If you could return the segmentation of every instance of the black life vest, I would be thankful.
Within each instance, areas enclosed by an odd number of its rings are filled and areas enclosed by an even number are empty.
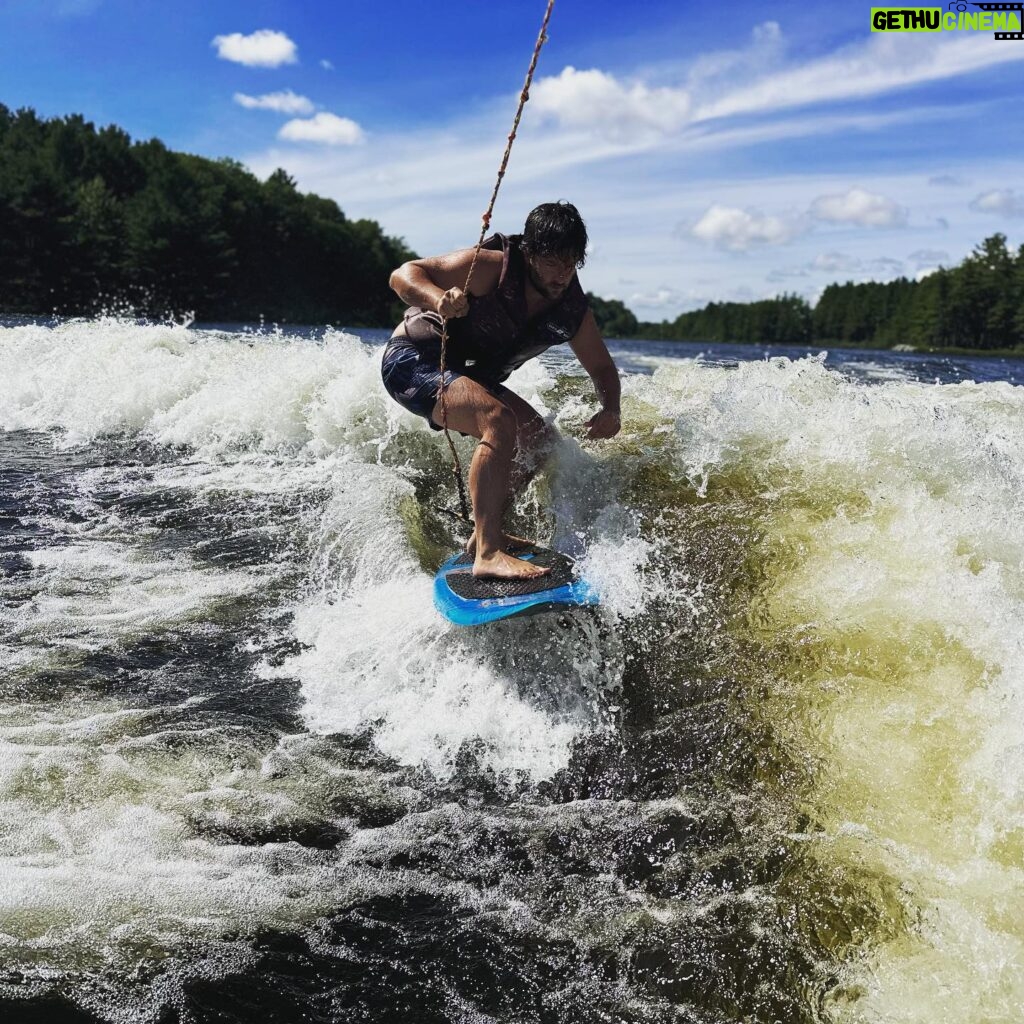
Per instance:
[[[589,305],[576,274],[559,301],[531,318],[527,316],[526,291],[527,267],[520,245],[521,235],[507,236],[497,233],[485,240],[482,248],[503,253],[503,264],[497,287],[486,295],[469,297],[469,311],[467,316],[448,320],[449,339],[448,360],[452,367],[466,370],[469,376],[485,381],[502,381],[529,359],[554,346],[570,341],[579,330]],[[440,336],[440,319],[437,314],[410,306],[405,315],[405,332],[414,344],[437,341]]]

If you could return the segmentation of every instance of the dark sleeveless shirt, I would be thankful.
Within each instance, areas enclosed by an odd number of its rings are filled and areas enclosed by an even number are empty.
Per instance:
[[[468,375],[486,382],[501,382],[526,361],[553,346],[570,341],[578,331],[588,309],[588,302],[576,275],[558,301],[532,318],[527,317],[526,289],[527,273],[525,258],[520,247],[521,235],[507,236],[497,233],[485,240],[482,248],[503,253],[503,264],[497,287],[485,296],[469,296],[469,311],[466,317],[449,319],[448,361],[453,368],[464,369]],[[411,306],[405,313],[405,334],[418,347],[440,345],[440,317],[432,311]]]

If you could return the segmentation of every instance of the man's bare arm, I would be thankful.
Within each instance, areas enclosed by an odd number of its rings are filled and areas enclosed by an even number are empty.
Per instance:
[[[468,310],[468,301],[463,291],[473,258],[474,249],[464,249],[446,255],[410,261],[397,268],[391,275],[389,283],[400,299],[408,305],[436,311],[447,317],[464,315]],[[481,249],[470,285],[470,295],[486,295],[497,286],[503,261],[502,253]]]
[[[588,435],[592,438],[609,438],[618,433],[621,426],[620,413],[620,398],[621,390],[618,370],[603,341],[592,312],[588,310],[570,346],[577,358],[592,380],[603,409],[588,421]]]

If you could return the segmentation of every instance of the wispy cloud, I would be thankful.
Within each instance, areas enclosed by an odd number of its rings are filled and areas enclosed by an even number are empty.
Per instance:
[[[820,253],[807,263],[787,268],[774,268],[767,276],[768,282],[779,282],[789,279],[814,277],[817,281],[824,275],[831,277],[854,277],[860,280],[888,280],[905,274],[906,262],[917,264],[910,259],[906,261],[890,257],[878,257],[863,259],[848,253],[833,251],[824,253]]]
[[[903,275],[904,271],[904,265],[903,261],[889,257],[878,257],[868,262],[867,266],[870,274],[874,277],[885,279],[891,279]]]
[[[929,267],[950,262],[950,255],[946,250],[928,249],[921,249],[913,252],[908,255],[906,259],[909,264],[917,268]]]
[[[955,188],[964,186],[971,183],[960,176],[948,174],[934,175],[928,179],[928,185],[936,187],[950,187]]]
[[[239,93],[234,94],[234,102],[247,109],[258,109],[269,110],[281,113],[306,115],[314,113],[315,107],[311,100],[304,96],[299,95],[290,90],[255,96]]]
[[[900,33],[899,37],[875,35],[865,42],[846,47],[834,54],[764,76],[748,87],[738,89],[699,108],[695,117],[706,118],[775,111],[804,105],[872,97],[926,83],[949,79],[1005,63],[1024,59],[1024,48],[994,45],[990,36],[962,34],[947,38],[941,35]]]
[[[989,37],[963,36],[951,39],[929,36],[874,37],[847,47],[831,55],[791,67],[778,67],[783,51],[783,34],[775,22],[756,27],[746,48],[702,57],[687,72],[685,85],[653,87],[641,80],[624,80],[598,68],[582,70],[568,66],[557,75],[541,78],[533,90],[534,110],[564,128],[585,130],[616,141],[638,140],[650,135],[669,137],[696,123],[741,115],[776,113],[804,106],[866,98],[958,76],[1024,58],[1024,48],[994,47]]]
[[[364,142],[365,135],[360,125],[355,121],[327,112],[321,112],[309,119],[294,119],[286,123],[279,131],[279,137],[287,141],[300,142],[309,142],[333,146],[349,146]]]
[[[764,279],[770,284],[791,284],[811,280],[813,285],[803,284],[803,293],[810,298],[816,298],[823,281],[889,281],[899,277],[913,276],[917,281],[936,271],[941,265],[950,263],[949,253],[944,250],[921,249],[911,253],[903,259],[887,256],[863,258],[847,253],[834,251],[819,254],[808,262],[801,265],[771,269]]]
[[[267,29],[262,29],[247,35],[236,33],[216,36],[210,44],[216,48],[219,58],[248,66],[274,68],[287,64],[297,63],[297,46],[287,35],[281,32]]]
[[[320,67],[325,70],[332,71],[336,68],[330,60],[326,59],[321,59],[319,62]]]
[[[686,296],[677,289],[665,286],[648,292],[633,292],[629,294],[626,301],[634,306],[638,304],[647,308],[676,308],[686,300]]]
[[[834,251],[818,254],[811,263],[810,269],[831,273],[852,272],[860,269],[862,265],[861,260],[846,253]]]
[[[362,209],[365,216],[381,216],[379,211],[401,205],[404,211],[414,211],[417,226],[425,216],[436,220],[437,212],[424,203],[445,204],[447,221],[464,202],[471,211],[485,200],[500,158],[501,129],[495,126],[509,113],[505,97],[474,118],[439,128],[432,126],[398,135],[378,133],[361,150],[290,151],[275,147],[250,155],[245,161],[262,176],[283,165],[309,189],[343,199],[347,206]],[[908,123],[918,124],[937,116],[936,112],[914,108],[885,114],[846,114],[809,117],[735,127],[716,125],[692,126],[672,141],[616,142],[581,131],[548,131],[529,126],[520,132],[512,156],[512,169],[502,194],[519,185],[531,190],[551,180],[583,181],[582,168],[612,166],[616,160],[643,157],[651,170],[660,162],[808,136],[880,130]],[[652,202],[664,208],[665,192],[659,188]]]
[[[989,190],[978,195],[970,202],[970,209],[976,212],[999,215],[1006,217],[1024,217],[1024,196],[1019,195],[1011,188]]]

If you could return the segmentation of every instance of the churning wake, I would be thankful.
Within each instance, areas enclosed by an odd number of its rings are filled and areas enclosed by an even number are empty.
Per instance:
[[[86,1020],[206,1020],[216,1013],[276,1012],[278,1019],[464,1021],[1012,1021],[1024,998],[1024,632],[1024,391],[1007,383],[922,383],[891,362],[856,375],[812,357],[723,364],[658,350],[624,380],[624,432],[611,443],[582,440],[592,404],[589,382],[557,358],[525,367],[509,382],[562,432],[554,461],[516,505],[514,528],[571,550],[604,597],[604,607],[465,630],[448,625],[430,606],[430,575],[457,542],[440,507],[452,502],[445,442],[387,398],[379,382],[380,347],[340,331],[313,338],[103,321],[0,327],[0,1008],[59,1005]]]

